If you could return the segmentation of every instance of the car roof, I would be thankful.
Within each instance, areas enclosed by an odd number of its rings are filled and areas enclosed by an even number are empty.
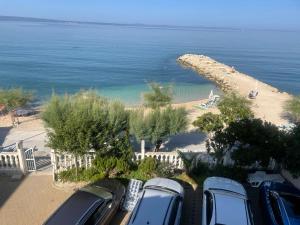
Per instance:
[[[145,189],[142,193],[142,195],[139,202],[138,203],[128,224],[133,225],[145,225],[150,224],[155,225],[160,224],[160,225],[164,224],[165,219],[167,215],[168,211],[171,206],[172,201],[176,195],[175,193],[170,192],[161,190],[151,189]]]
[[[243,198],[238,197],[231,194],[218,193],[214,193],[215,205],[215,212],[216,224],[235,225],[248,225],[249,223],[249,217],[246,204],[246,200]]]
[[[149,180],[145,183],[144,188],[152,187],[154,186],[161,187],[166,189],[171,190],[180,194],[181,195],[183,195],[183,187],[177,182],[173,180],[165,178],[154,178]]]
[[[43,224],[48,225],[60,225],[73,224],[77,224],[86,213],[92,206],[97,206],[103,203],[104,201],[105,200],[91,193],[79,190],[75,193],[57,209],[55,213]]]
[[[204,190],[217,189],[221,190],[234,192],[244,196],[247,196],[244,187],[239,183],[233,180],[227,178],[221,177],[208,177],[204,182]]]

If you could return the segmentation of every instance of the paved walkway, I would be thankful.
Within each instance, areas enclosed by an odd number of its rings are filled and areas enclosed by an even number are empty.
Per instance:
[[[57,189],[52,186],[52,177],[48,175],[29,175],[21,180],[15,181],[8,177],[0,177],[0,225],[39,225],[43,223],[46,218],[64,201],[71,195],[72,191],[60,190]]]

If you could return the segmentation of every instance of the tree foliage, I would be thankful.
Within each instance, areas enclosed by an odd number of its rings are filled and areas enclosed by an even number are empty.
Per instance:
[[[201,131],[206,133],[210,133],[221,129],[223,128],[223,122],[220,116],[221,115],[210,113],[212,112],[208,112],[197,118],[198,119],[193,122],[193,125],[199,129]]]
[[[34,96],[33,92],[24,90],[21,88],[13,88],[9,89],[0,89],[0,103],[5,105],[9,111],[10,111],[18,107],[23,107],[25,106],[33,100]]]
[[[283,160],[283,165],[285,169],[286,169],[293,174],[292,175],[296,176],[300,176],[300,123],[298,123],[296,127],[289,133],[289,137],[288,141],[287,150],[285,156]]]
[[[266,167],[269,165],[270,159],[275,159],[279,163],[281,163],[285,153],[286,145],[286,136],[285,132],[281,131],[274,125],[268,122],[265,122],[260,119],[243,119],[243,120],[232,122],[225,130],[217,132],[214,137],[213,142],[223,145],[222,150],[224,155],[224,151],[234,148],[234,150],[231,154],[232,159],[235,160],[236,164],[242,166],[249,166],[256,162],[258,162],[261,166]]]
[[[42,117],[48,128],[48,135],[49,139],[48,144],[51,148],[64,152],[69,152],[77,155],[82,155],[92,149],[100,156],[130,157],[129,128],[129,114],[124,108],[122,104],[115,102],[109,102],[92,91],[88,91],[74,95],[61,97],[54,95],[46,106]]]
[[[151,91],[147,93],[145,93],[143,97],[144,97],[145,104],[144,105],[153,109],[169,105],[172,101],[173,96],[172,95],[172,90],[171,86],[162,86],[158,83],[152,83],[148,86],[150,86]]]
[[[224,96],[218,105],[218,109],[220,110],[221,114],[221,118],[223,122],[227,125],[235,121],[254,117],[254,115],[250,108],[251,102],[247,99],[234,93],[230,93],[230,94]]]
[[[158,151],[164,139],[169,136],[177,134],[186,130],[188,122],[187,117],[187,112],[182,108],[173,108],[169,106],[168,108],[162,109],[157,108],[153,110],[146,112],[142,109],[137,110],[132,112],[130,118],[130,123],[131,133],[139,140],[146,140],[150,142],[155,145],[155,150]]]
[[[250,102],[246,99],[234,93],[232,93],[223,97],[223,98],[217,106],[221,114],[206,113],[197,118],[192,124],[197,127],[200,131],[207,133],[212,133],[220,130],[227,126],[232,122],[233,122],[248,118],[253,118],[254,116],[251,110],[250,106]]]
[[[294,97],[290,100],[287,101],[285,107],[285,108],[289,113],[292,117],[292,119],[296,121],[296,122],[300,122],[300,96],[296,96]]]

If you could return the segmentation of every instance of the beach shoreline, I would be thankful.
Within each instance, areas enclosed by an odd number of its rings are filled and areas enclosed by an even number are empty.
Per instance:
[[[288,119],[283,116],[284,112],[284,105],[287,100],[291,99],[292,96],[258,80],[245,74],[241,73],[229,66],[216,61],[206,56],[200,55],[194,55],[188,54],[179,57],[178,62],[185,67],[194,69],[198,74],[214,82],[225,92],[235,91],[241,95],[247,98],[249,91],[256,87],[259,93],[256,99],[251,99],[252,105],[252,109],[256,117],[278,125],[288,124]],[[30,142],[30,146],[36,141],[41,149],[45,142],[46,134],[46,129],[43,122],[38,115],[27,117],[20,117],[20,126],[15,128],[11,128],[11,120],[9,116],[0,116],[0,128],[8,131],[1,135],[2,145],[11,144],[17,141],[18,138],[22,139],[39,134],[43,134]],[[219,113],[219,112],[216,106],[206,109],[199,109],[199,105],[208,101],[208,98],[199,99],[199,100],[171,104],[174,107],[183,107],[187,110],[189,122],[188,131],[192,131],[196,129],[191,123],[206,112]],[[125,105],[126,109],[132,109],[142,107],[142,102],[140,105],[134,107]],[[38,111],[42,111],[42,106],[38,106]]]

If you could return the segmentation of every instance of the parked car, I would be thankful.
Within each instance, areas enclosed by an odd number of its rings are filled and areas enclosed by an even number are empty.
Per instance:
[[[146,182],[140,194],[140,197],[131,215],[127,224],[128,225],[179,225],[181,219],[184,191],[181,185],[177,182],[173,180],[162,178],[154,178]]]
[[[300,225],[300,191],[294,187],[290,185],[276,182],[266,181],[261,185],[260,190],[261,199],[264,212],[265,219],[266,224],[271,225]]]
[[[209,177],[204,181],[203,192],[203,198],[202,221],[202,225],[214,225],[218,224],[235,225],[253,225],[253,221],[251,209],[249,201],[245,190],[241,184],[237,182],[227,178],[217,177]]]
[[[119,207],[120,203],[124,197],[125,193],[125,187],[116,180],[106,179],[80,189],[77,191],[60,206],[50,217],[44,224],[45,225],[107,225],[115,214]]]

